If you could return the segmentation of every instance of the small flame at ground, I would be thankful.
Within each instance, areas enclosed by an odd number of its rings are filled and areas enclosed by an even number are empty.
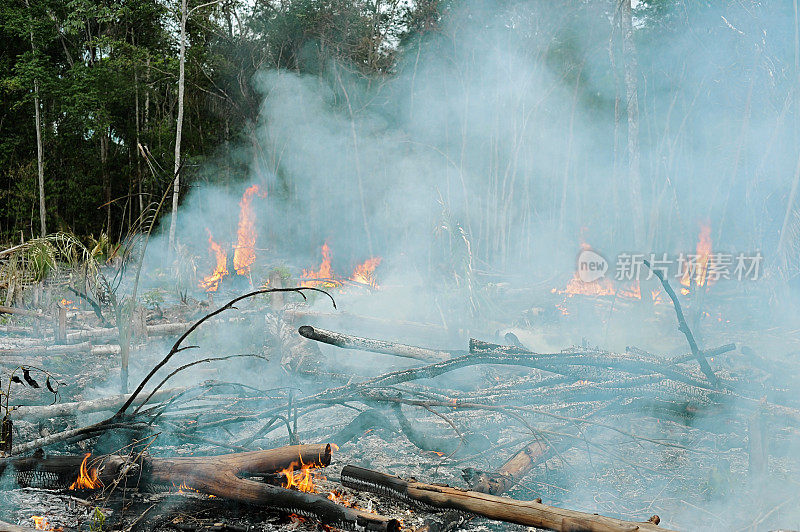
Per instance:
[[[61,527],[55,527],[51,525],[45,517],[33,515],[31,518],[34,522],[35,530],[39,530],[55,532],[59,532],[63,530]]]
[[[79,310],[78,306],[74,304],[74,301],[70,300],[68,300],[64,298],[64,299],[60,300],[59,305],[63,308],[65,308],[71,310]]]
[[[91,455],[91,453],[87,453],[82,462],[79,471],[79,476],[69,487],[70,490],[86,489],[96,489],[102,487],[103,485],[98,476],[97,468],[91,467],[87,467],[87,463],[88,459]]]
[[[682,286],[681,293],[688,296],[693,280],[696,287],[706,286],[707,282],[708,270],[712,265],[710,262],[712,252],[711,227],[707,224],[701,225],[696,248],[696,261],[692,264],[685,264],[684,273],[680,281]]]
[[[374,288],[378,288],[377,280],[374,273],[376,269],[382,261],[382,257],[373,257],[356,266],[352,274],[347,280],[337,277],[332,268],[332,253],[329,245],[326,241],[322,247],[322,261],[318,269],[303,269],[301,279],[301,286],[306,287],[318,287],[331,288],[339,286],[349,281]]]
[[[312,493],[316,493],[315,479],[320,480],[324,479],[317,470],[315,464],[305,464],[300,461],[300,470],[296,469],[299,463],[293,462],[286,468],[278,472],[278,475],[282,475],[286,477],[286,482],[283,487],[287,489],[293,489],[304,492]]]
[[[349,280],[377,288],[377,282],[374,275],[374,271],[380,264],[382,260],[381,257],[372,257],[356,267]]]
[[[207,230],[208,234],[209,251],[214,258],[216,264],[212,273],[204,278],[198,285],[207,292],[212,292],[217,291],[220,281],[228,274],[227,265],[227,254],[220,245],[215,242],[209,230]]]
[[[255,261],[255,246],[257,234],[255,228],[255,215],[252,208],[252,200],[254,195],[259,194],[259,189],[258,185],[251,185],[244,193],[239,203],[240,207],[239,221],[237,232],[237,245],[234,252],[233,262],[234,268],[239,275],[249,275],[250,271],[250,267]]]
[[[301,282],[301,286],[306,287],[316,287],[321,286],[330,287],[337,286],[332,268],[331,251],[327,241],[322,245],[322,253],[323,259],[318,270],[310,269],[303,269],[301,278],[306,280]]]

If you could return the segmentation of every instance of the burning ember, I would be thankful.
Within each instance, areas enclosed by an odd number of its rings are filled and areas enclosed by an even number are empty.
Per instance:
[[[237,274],[247,276],[250,272],[250,267],[255,261],[255,245],[256,241],[255,216],[251,205],[253,196],[260,193],[258,185],[252,185],[246,190],[239,203],[240,207],[239,222],[237,232],[237,245],[234,252],[233,263]]]
[[[70,490],[95,489],[102,487],[103,485],[98,476],[97,468],[93,467],[87,467],[87,463],[88,459],[91,455],[91,453],[87,453],[82,462],[79,471],[79,476],[69,487]]]
[[[378,287],[374,274],[375,269],[379,266],[382,260],[381,257],[372,257],[356,267],[349,280],[376,288]]]
[[[211,233],[207,229],[209,236],[208,240],[210,253],[214,256],[216,263],[214,270],[211,274],[205,277],[198,285],[207,292],[212,292],[217,291],[220,281],[228,274],[227,265],[227,254],[220,245],[213,240]]]
[[[711,228],[707,223],[701,226],[696,249],[696,256],[690,258],[684,265],[684,273],[680,282],[683,287],[680,292],[684,295],[689,295],[693,279],[696,287],[706,286],[707,281],[711,281],[707,278],[708,270],[712,265],[710,261],[712,251]]]

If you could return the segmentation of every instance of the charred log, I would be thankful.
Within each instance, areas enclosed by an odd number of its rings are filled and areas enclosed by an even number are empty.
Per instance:
[[[420,347],[349,335],[305,325],[300,327],[298,331],[300,335],[306,338],[345,349],[368,351],[378,353],[426,361],[435,362],[449,359],[452,355],[448,352],[429,349]]]
[[[350,488],[368,491],[397,498],[428,509],[435,510],[451,509],[486,517],[490,519],[563,532],[631,532],[635,531],[670,532],[657,526],[659,519],[656,515],[644,522],[633,522],[546,505],[536,501],[520,501],[478,492],[408,480],[355,466],[349,465],[343,469],[341,477],[343,485]]]

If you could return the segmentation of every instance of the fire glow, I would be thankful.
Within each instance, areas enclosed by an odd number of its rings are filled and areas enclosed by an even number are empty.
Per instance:
[[[87,466],[87,462],[92,453],[87,453],[84,458],[80,466],[78,478],[70,485],[69,490],[96,489],[102,487],[103,485],[99,478],[97,468]]]

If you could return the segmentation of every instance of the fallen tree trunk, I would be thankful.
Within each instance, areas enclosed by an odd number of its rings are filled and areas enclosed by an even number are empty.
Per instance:
[[[108,411],[116,411],[130,398],[131,394],[122,394],[93,400],[80,401],[41,406],[19,406],[13,409],[15,419],[26,421],[31,421],[88,413]],[[188,387],[178,387],[157,391],[151,399],[158,401],[180,394],[189,389]],[[133,405],[138,406],[144,402],[145,396],[137,398]]]
[[[120,349],[118,345],[101,345],[93,346],[89,341],[68,345],[54,345],[6,348],[0,348],[0,360],[6,362],[6,356],[44,355],[89,352],[93,355],[106,355],[118,353]]]
[[[413,481],[355,466],[348,465],[342,470],[341,481],[347,487],[390,496],[417,504],[428,509],[450,509],[468,512],[491,519],[562,532],[632,532],[636,531],[659,532],[671,532],[656,526],[660,519],[655,515],[645,522],[633,522],[546,505],[535,501],[520,501],[479,492]]]
[[[112,341],[118,338],[119,334],[119,329],[114,327],[107,328],[97,328],[81,330],[67,333],[67,343],[76,343],[84,341],[110,340]],[[171,323],[148,325],[146,328],[148,336],[162,336],[177,335],[182,333],[189,329],[193,324],[189,322]]]
[[[50,316],[37,312],[10,306],[0,305],[0,314],[8,314],[17,315],[25,317],[30,317],[39,319],[50,318]]]
[[[298,331],[300,335],[306,338],[345,349],[368,351],[378,353],[432,362],[437,362],[449,359],[452,355],[448,352],[374,339],[355,336],[305,325],[300,327]]]

